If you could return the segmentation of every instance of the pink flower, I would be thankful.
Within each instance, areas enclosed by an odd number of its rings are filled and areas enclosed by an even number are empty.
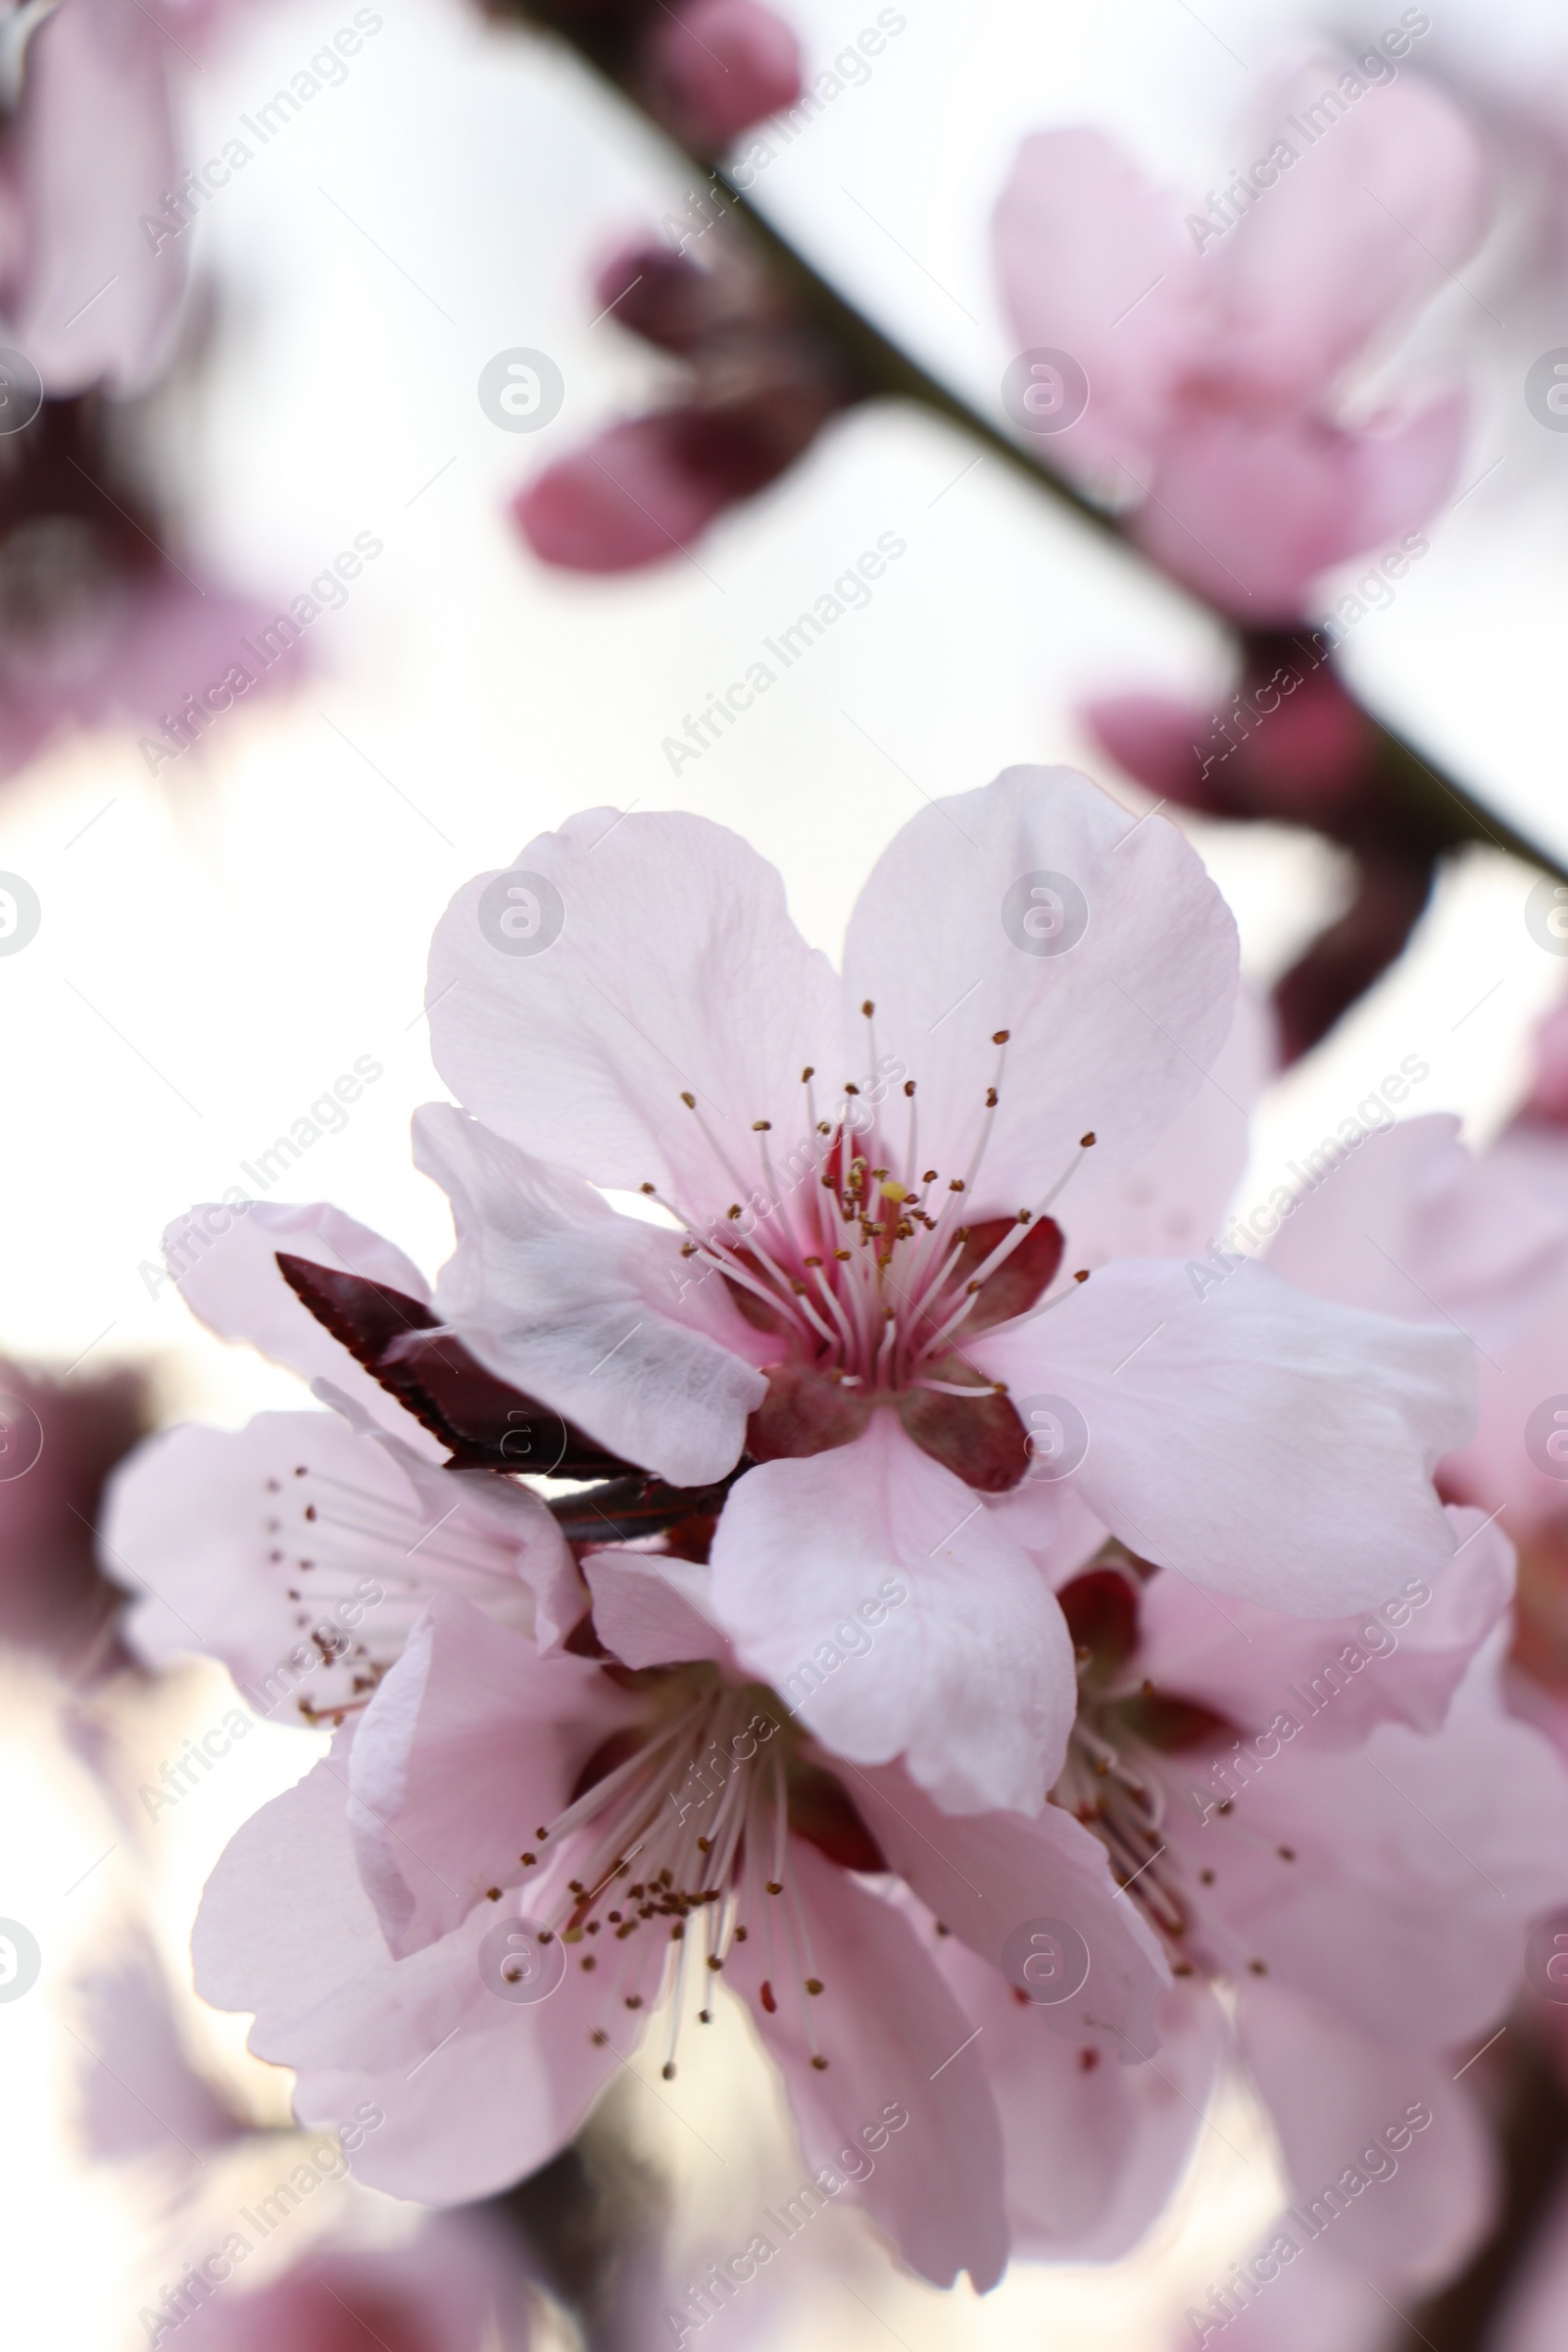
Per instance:
[[[655,12],[644,42],[643,60],[648,101],[656,116],[690,145],[707,152],[719,152],[749,126],[796,103],[801,94],[801,57],[797,37],[787,23],[759,0],[690,0],[677,10]]]
[[[783,2076],[819,2193],[857,2197],[921,2275],[946,2284],[963,2268],[984,2289],[1005,2263],[1001,2132],[968,2017],[911,1933],[910,1911],[939,1893],[946,1927],[996,1973],[1014,1928],[1046,1917],[1069,1924],[1092,1959],[1087,1984],[1046,2014],[1048,2028],[1096,2057],[1149,2049],[1164,1971],[1150,1932],[1115,1892],[1102,1847],[1061,1810],[973,1818],[959,1838],[899,1769],[842,1773],[772,1693],[747,1679],[708,1615],[708,1574],[677,1559],[606,1548],[587,1560],[594,1600],[592,1654],[552,1654],[452,1596],[434,1599],[368,1706],[308,1778],[241,1830],[210,1882],[194,1938],[200,1988],[219,2006],[256,2009],[253,2048],[297,2070],[296,2109],[306,2119],[350,2111],[368,2096],[386,2116],[359,2161],[367,2180],[437,2203],[480,2194],[547,2161],[576,2130],[604,2082],[631,2056],[655,2008],[667,2078],[687,2035],[710,2018],[716,1977],[744,2001]]]
[[[459,1247],[437,1285],[436,1309],[481,1364],[673,1487],[730,1480],[712,1547],[715,1607],[745,1665],[786,1692],[823,1742],[861,1765],[904,1757],[914,1780],[950,1810],[1033,1809],[1058,1770],[1074,1705],[1068,1642],[1037,1565],[1082,1501],[1131,1546],[1223,1592],[1329,1615],[1376,1598],[1452,1549],[1427,1473],[1465,1429],[1463,1343],[1321,1311],[1251,1266],[1201,1300],[1180,1262],[1126,1259],[1086,1272],[1072,1249],[1073,1205],[1138,1164],[1201,1084],[1233,1018],[1231,920],[1181,837],[1155,817],[1137,824],[1070,772],[1019,770],[916,816],[878,862],[851,921],[843,981],[790,925],[777,875],[734,836],[696,817],[591,813],[531,844],[508,875],[479,877],[453,901],[431,952],[430,1019],[437,1066],[469,1109],[419,1113],[416,1155],[452,1196]],[[837,1671],[858,1616],[890,1584],[906,1593],[849,1674]],[[592,1185],[648,1195],[663,1226],[621,1216]]]
[[[435,2216],[406,2245],[378,2246],[327,2241],[257,2289],[226,2284],[194,2310],[171,2340],[197,2352],[362,2352],[373,2344],[388,2352],[486,2352],[503,2342],[510,2352],[526,2352],[531,2337],[528,2284],[501,2229],[479,2216]]]
[[[1452,487],[1464,436],[1464,404],[1453,392],[1396,405],[1365,425],[1345,420],[1345,381],[1372,345],[1441,284],[1480,240],[1484,165],[1467,122],[1436,88],[1407,73],[1370,88],[1361,74],[1321,60],[1289,78],[1249,136],[1261,164],[1184,219],[1178,198],[1150,186],[1102,135],[1085,128],[1038,133],[1025,142],[996,216],[996,249],[1004,295],[1021,350],[1065,350],[1088,376],[1088,407],[1048,447],[1079,478],[1134,507],[1133,537],[1173,574],[1255,627],[1298,618],[1314,579],[1333,564],[1428,518]]]
[[[466,1458],[483,1458],[482,1428],[494,1428],[494,1461],[592,1475],[603,1457],[537,1436],[510,1408],[514,1399],[450,1346],[372,1378],[301,1298],[302,1287],[328,1315],[346,1278],[372,1305],[395,1298],[391,1329],[416,1333],[431,1323],[425,1283],[399,1250],[333,1209],[252,1203],[199,1208],[171,1229],[167,1250],[189,1304],[225,1337],[246,1339],[307,1378],[335,1410],[265,1413],[234,1434],[182,1424],[146,1443],[121,1469],[108,1490],[101,1545],[106,1569],[140,1596],[126,1615],[125,1640],[152,1666],[197,1650],[220,1658],[257,1711],[339,1723],[378,1686],[432,1593],[461,1592],[499,1620],[558,1643],[587,1611],[588,1594],[560,1525],[533,1491],[482,1468],[443,1468],[444,1450],[463,1444],[434,1401],[442,1397],[474,1441]],[[430,1436],[419,1414],[440,1426],[445,1445]]]
[[[1171,1957],[1177,1986],[1161,2003],[1162,2047],[1153,2068],[1080,2082],[1072,2132],[1041,2133],[1022,2071],[1034,2018],[983,1991],[964,1953],[940,1944],[938,1961],[987,2034],[981,2048],[1004,2120],[1014,2250],[1060,2255],[1073,2220],[1108,2226],[1078,2254],[1120,2252],[1177,2175],[1229,2034],[1211,1986],[1233,1988],[1238,2049],[1270,2115],[1298,2208],[1279,2222],[1294,2245],[1398,2292],[1431,2285],[1458,2264],[1487,2227],[1495,2182],[1487,2134],[1447,2050],[1473,2055],[1518,1991],[1529,1928],[1568,1887],[1568,1779],[1545,1740],[1507,1714],[1499,1688],[1501,1627],[1513,1589],[1510,1547],[1477,1511],[1458,1511],[1459,1551],[1432,1584],[1416,1579],[1384,1607],[1335,1624],[1285,1618],[1243,1601],[1218,1606],[1185,1579],[1145,1571],[1111,1546],[1060,1592],[1079,1656],[1081,1698],[1066,1773],[1053,1794],[1105,1844],[1117,1879]],[[1325,2185],[1338,2185],[1316,2228],[1303,2215]]]

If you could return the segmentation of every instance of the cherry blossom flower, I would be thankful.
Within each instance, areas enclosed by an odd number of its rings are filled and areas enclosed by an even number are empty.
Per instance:
[[[1508,1544],[1476,1510],[1453,1512],[1460,1549],[1430,1586],[1417,1579],[1390,1603],[1336,1624],[1285,1618],[1241,1600],[1222,1606],[1165,1570],[1152,1574],[1112,1544],[1060,1591],[1077,1650],[1082,1695],[1067,1767],[1053,1796],[1105,1843],[1117,1881],[1165,1947],[1177,1983],[1161,2003],[1162,2047],[1147,2068],[1084,2078],[1062,2092],[1077,2116],[1071,2132],[1042,2133],[1027,2075],[1040,2016],[987,1990],[964,1952],[942,1941],[932,1952],[986,2034],[981,2048],[1004,2124],[1014,2250],[1060,2256],[1079,2228],[1076,2253],[1118,2254],[1160,2208],[1185,2160],[1217,2067],[1232,2041],[1271,2118],[1298,2210],[1280,2221],[1295,2248],[1402,2293],[1433,2285],[1462,2261],[1489,2224],[1495,2184],[1488,2135],[1447,2050],[1470,2056],[1504,2014],[1521,1981],[1527,1931],[1568,1886],[1568,1778],[1545,1740],[1507,1713],[1498,1677],[1514,1570]],[[1415,2101],[1437,2128],[1402,2163],[1375,2151],[1350,2184],[1342,2177]],[[1300,2216],[1326,2182],[1339,2184],[1330,2236]],[[1212,1987],[1235,1996],[1233,2034]]]
[[[1005,305],[1021,351],[1064,351],[1089,379],[1088,406],[1052,437],[1049,453],[1087,484],[1131,506],[1132,537],[1172,574],[1255,627],[1298,619],[1311,583],[1330,566],[1428,519],[1453,486],[1466,427],[1462,397],[1450,390],[1396,402],[1362,423],[1346,407],[1349,373],[1477,245],[1484,220],[1484,168],[1479,145],[1462,114],[1433,85],[1386,64],[1377,79],[1320,58],[1279,84],[1249,137],[1260,160],[1247,176],[1187,214],[1176,195],[1151,187],[1107,138],[1090,128],[1038,132],[1024,143],[995,218],[996,254]]]
[[[896,1758],[948,1809],[1033,1808],[1058,1769],[1074,1704],[1066,1633],[1033,1561],[1074,1506],[1030,1447],[1037,1406],[1080,1497],[1130,1545],[1216,1589],[1320,1614],[1371,1601],[1452,1548],[1427,1473],[1465,1431],[1463,1346],[1366,1318],[1327,1316],[1252,1266],[1200,1301],[1179,1261],[1126,1259],[1086,1272],[1071,1252],[1073,1200],[1128,1172],[1198,1091],[1232,1023],[1234,940],[1229,918],[1191,852],[1157,817],[1137,823],[1069,771],[1017,771],[916,816],[879,861],[852,919],[842,982],[790,925],[776,874],[733,835],[695,817],[587,813],[458,894],[431,951],[430,1018],[436,1064],[466,1107],[419,1113],[416,1156],[452,1196],[459,1247],[437,1284],[435,1309],[481,1364],[674,1487],[730,1480],[712,1548],[715,1605],[747,1667],[787,1692],[824,1742],[862,1765]],[[893,1574],[912,1596],[846,1674],[832,1634]],[[645,1195],[663,1227],[620,1215],[594,1185]]]
[[[200,1207],[171,1229],[167,1248],[189,1304],[226,1338],[249,1340],[311,1382],[332,1410],[262,1413],[237,1433],[182,1424],[146,1443],[111,1483],[102,1527],[105,1569],[139,1596],[125,1617],[125,1640],[152,1666],[197,1650],[221,1658],[254,1707],[314,1724],[336,1719],[377,1686],[432,1593],[452,1591],[548,1643],[569,1633],[589,1604],[564,1534],[535,1494],[504,1473],[534,1461],[589,1475],[603,1464],[594,1449],[544,1441],[471,1363],[448,1375],[440,1357],[401,1362],[382,1383],[317,1316],[321,1308],[345,1331],[331,1303],[347,1287],[401,1337],[431,1322],[425,1284],[403,1252],[333,1209],[250,1203]],[[500,1477],[481,1467],[445,1468],[447,1448],[482,1459],[487,1425]],[[455,1430],[437,1406],[431,1383],[463,1423]],[[493,1425],[464,1418],[465,1403],[495,1416]]]
[[[1168,1979],[1152,1934],[1115,1888],[1102,1845],[1063,1810],[974,1817],[958,1837],[898,1767],[844,1772],[766,1688],[749,1680],[709,1616],[709,1572],[700,1564],[611,1546],[588,1557],[594,1636],[553,1655],[451,1594],[433,1599],[393,1669],[311,1774],[239,1832],[209,1885],[194,1937],[199,1986],[216,2005],[255,2009],[254,2050],[297,2069],[296,2111],[309,2121],[371,2098],[386,2117],[358,2161],[366,2180],[438,2204],[482,2193],[547,2161],[576,2130],[604,2082],[634,2054],[653,2010],[665,2078],[676,2072],[684,2037],[710,2021],[719,1979],[744,2004],[783,2074],[808,2161],[826,2193],[859,2200],[914,2269],[944,2285],[965,2268],[981,2289],[1005,2262],[1001,2133],[970,2019],[924,1953],[909,1922],[939,1890],[944,1928],[1003,1988],[1011,1932],[1037,1919],[1069,1924],[1092,1964],[1048,2023],[1090,2065],[1152,2048],[1156,1995]]]

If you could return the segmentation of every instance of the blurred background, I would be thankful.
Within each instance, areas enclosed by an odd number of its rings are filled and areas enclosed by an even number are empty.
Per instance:
[[[232,1424],[299,1395],[291,1380],[200,1330],[161,1272],[160,1234],[172,1215],[229,1187],[348,1070],[377,1073],[282,1190],[335,1201],[434,1268],[450,1244],[445,1202],[408,1164],[409,1112],[439,1094],[420,1007],[427,940],[451,891],[578,807],[690,808],[738,828],[782,867],[800,925],[830,954],[876,851],[925,798],[975,786],[1014,761],[1082,764],[1134,807],[1150,803],[1089,744],[1078,707],[1121,685],[1217,692],[1230,659],[1215,621],[928,411],[871,402],[832,424],[785,477],[665,564],[618,579],[573,576],[538,563],[507,513],[531,474],[660,388],[668,366],[596,309],[592,274],[618,243],[683,208],[695,171],[562,47],[446,0],[377,0],[374,35],[183,230],[194,275],[172,373],[117,422],[194,584],[270,616],[357,545],[365,564],[278,679],[151,774],[137,724],[100,724],[48,741],[0,786],[0,867],[37,893],[37,935],[0,961],[0,1052],[9,1134],[0,1168],[0,1350],[77,1389],[128,1366],[148,1383],[147,1414]],[[286,2083],[188,1993],[187,1932],[204,1877],[236,1825],[315,1759],[313,1736],[267,1726],[153,1823],[134,1791],[234,1701],[220,1671],[198,1663],[102,1714],[89,1690],[62,1708],[18,1648],[1,1660],[0,1914],[28,1923],[44,1956],[36,1991],[0,2006],[0,2201],[13,2250],[2,2302],[10,2341],[105,2352],[150,2340],[143,2308],[295,2159],[292,2140],[231,2143],[200,2104],[220,2092],[251,2123],[286,2124]],[[1206,188],[1241,158],[1234,123],[1262,74],[1328,33],[1370,37],[1397,15],[1187,1],[906,0],[883,53],[768,165],[753,197],[885,331],[996,422],[1012,343],[993,281],[988,221],[1023,134],[1080,121],[1114,132],[1157,178]],[[1460,488],[1393,603],[1359,622],[1343,659],[1362,697],[1512,829],[1568,860],[1561,658],[1568,613],[1568,435],[1542,430],[1523,398],[1530,365],[1568,338],[1568,261],[1544,223],[1568,218],[1568,31],[1549,0],[1442,0],[1418,62],[1464,93],[1492,130],[1503,185],[1494,233],[1388,365],[1466,371],[1474,414]],[[1213,2115],[1180,2204],[1139,2257],[1104,2271],[1017,2269],[991,2297],[941,2296],[901,2276],[851,2214],[825,2214],[777,2270],[769,2307],[714,2325],[736,2342],[1153,2348],[1277,2202],[1268,2132],[1238,2085]],[[1411,1054],[1431,1064],[1415,1109],[1452,1109],[1484,1141],[1526,1088],[1530,1033],[1566,977],[1524,919],[1536,870],[1482,841],[1449,863],[1404,956],[1264,1101],[1246,1186],[1257,1191]],[[617,2129],[668,2184],[677,2247],[696,2255],[800,2178],[778,2096],[738,2014],[675,2086],[634,2063],[612,2094]],[[1345,899],[1345,857],[1310,832],[1189,819],[1192,836],[1239,914],[1249,974],[1264,991]],[[252,0],[181,79],[183,155],[204,161],[354,17],[346,0]],[[673,770],[665,746],[770,637],[888,532],[907,545],[871,596],[718,742]],[[530,436],[498,429],[477,396],[485,364],[516,346],[547,354],[564,383],[560,414]],[[407,2210],[343,2182],[290,2222],[300,2237],[339,2225],[368,2246],[403,2242]],[[870,0],[790,0],[810,74],[878,18]],[[169,2018],[123,2009],[147,1936],[176,1990]]]

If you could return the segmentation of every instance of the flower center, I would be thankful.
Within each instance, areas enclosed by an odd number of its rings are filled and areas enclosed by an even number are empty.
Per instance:
[[[805,1136],[789,1152],[775,1152],[770,1120],[754,1121],[755,1182],[721,1146],[694,1094],[681,1095],[737,1198],[706,1226],[649,1183],[641,1189],[672,1214],[688,1235],[682,1250],[699,1282],[717,1271],[747,1322],[779,1344],[766,1402],[753,1418],[747,1448],[756,1459],[819,1451],[858,1437],[876,1405],[893,1405],[914,1440],[983,1490],[1001,1490],[1018,1483],[1029,1466],[1027,1436],[1006,1398],[1005,1384],[987,1375],[966,1352],[968,1343],[1049,1310],[1088,1275],[1046,1295],[1061,1261],[1063,1234],[1048,1212],[1096,1139],[1091,1131],[1036,1202],[976,1220],[972,1205],[998,1110],[1009,1032],[994,1033],[997,1061],[960,1161],[949,1170],[922,1163],[916,1084],[891,1056],[878,1060],[870,1032],[872,1079],[847,1084],[831,1117],[818,1116],[814,1067],[802,1071]],[[875,1006],[861,1007],[870,1031]]]
[[[663,2075],[673,2078],[679,2031],[694,1997],[698,2023],[711,2023],[711,1979],[755,1933],[763,1940],[760,2005],[773,2014],[782,1994],[799,2001],[815,2068],[827,2067],[816,2047],[809,2004],[823,1992],[803,1906],[791,1886],[790,1836],[805,1837],[845,1868],[877,1873],[887,1866],[845,1792],[769,1690],[724,1683],[710,1665],[637,1671],[610,1667],[613,1679],[648,1698],[648,1715],[612,1736],[585,1763],[572,1799],[520,1857],[531,1915],[542,1924],[541,1941],[558,1936],[579,1970],[606,1973],[606,2006],[634,2012],[668,2001],[669,2033]],[[662,1946],[650,1991],[651,1944]],[[592,2036],[600,2044],[612,2038],[602,2027]]]

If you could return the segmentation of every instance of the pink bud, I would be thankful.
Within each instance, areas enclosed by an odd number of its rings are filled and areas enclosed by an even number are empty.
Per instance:
[[[674,15],[660,12],[649,35],[645,58],[653,108],[676,133],[702,149],[722,149],[753,123],[796,103],[802,90],[800,48],[791,26],[757,0],[692,0]]]

